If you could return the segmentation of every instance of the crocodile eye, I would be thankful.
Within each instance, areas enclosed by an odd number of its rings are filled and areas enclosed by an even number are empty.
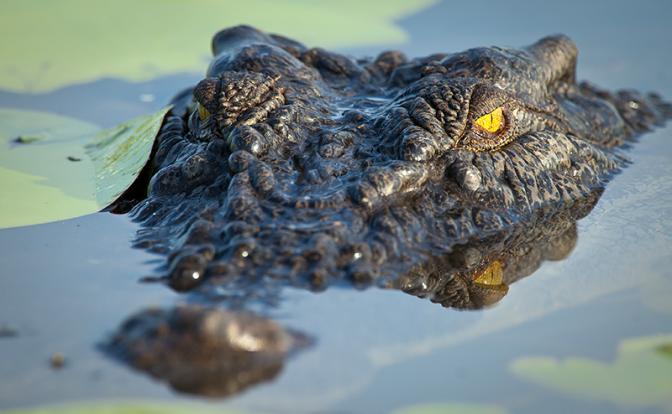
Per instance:
[[[474,121],[474,125],[486,132],[493,134],[500,132],[504,128],[505,124],[505,118],[504,113],[502,107],[499,107],[491,112],[480,117]]]
[[[197,104],[199,116],[202,121],[205,121],[210,115],[209,111],[202,105],[200,104],[201,103]]]
[[[486,268],[474,276],[474,282],[478,284],[495,286],[503,284],[503,269],[499,260],[495,260]]]

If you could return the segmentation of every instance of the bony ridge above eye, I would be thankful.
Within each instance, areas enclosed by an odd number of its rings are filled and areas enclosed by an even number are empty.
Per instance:
[[[493,134],[497,133],[503,130],[505,125],[505,117],[504,112],[502,107],[499,107],[492,111],[478,118],[473,122],[475,126],[484,131]]]

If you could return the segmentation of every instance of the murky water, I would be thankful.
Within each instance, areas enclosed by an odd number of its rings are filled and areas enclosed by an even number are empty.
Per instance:
[[[650,372],[633,365],[620,366],[622,340],[672,333],[672,127],[666,127],[644,136],[628,153],[634,163],[612,181],[592,213],[579,222],[578,244],[566,260],[544,263],[538,271],[512,285],[507,296],[495,307],[482,311],[458,312],[394,290],[333,288],[319,294],[290,290],[282,292],[280,306],[269,313],[275,320],[316,337],[317,345],[289,360],[277,378],[224,401],[207,401],[208,406],[231,407],[251,412],[287,413],[306,412],[381,413],[419,404],[475,404],[514,413],[563,412],[667,412],[672,406],[669,377],[662,376],[663,395],[642,392],[629,400],[627,386],[606,392],[598,381],[619,382],[618,375],[644,379]],[[183,298],[158,284],[139,284],[138,279],[152,272],[155,257],[130,245],[137,226],[124,217],[102,213],[63,222],[0,231],[0,325],[17,332],[17,336],[0,338],[0,409],[83,400],[149,399],[194,401],[143,374],[131,370],[104,356],[95,347],[131,313],[152,305],[173,305]],[[670,3],[562,2],[540,6],[527,1],[486,4],[439,5],[401,21],[412,41],[400,47],[410,55],[459,50],[478,45],[524,45],[548,33],[563,32],[574,38],[580,49],[578,76],[609,88],[629,87],[657,91],[672,100],[672,56],[667,52],[672,35]],[[140,84],[106,80],[41,96],[19,96],[0,92],[0,105],[51,110],[107,125],[159,108],[173,92],[198,79],[198,75],[182,75]],[[581,357],[614,376],[590,375],[589,371],[565,374],[569,381],[542,381],[523,368],[532,355],[558,359]],[[56,352],[64,354],[67,364],[60,370],[49,369],[49,357]],[[353,54],[373,54],[377,49],[351,50]],[[565,383],[581,383],[573,390]]]

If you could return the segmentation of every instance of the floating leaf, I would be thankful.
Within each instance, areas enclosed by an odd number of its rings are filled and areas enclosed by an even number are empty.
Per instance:
[[[77,120],[48,113],[7,109],[0,109],[0,182],[3,190],[0,199],[0,228],[36,224],[71,218],[98,211],[106,207],[130,186],[148,160],[155,137],[168,107],[154,114],[137,118],[113,129],[102,131],[95,125]],[[15,139],[20,136],[41,137],[26,144],[18,144]]]
[[[14,141],[15,142],[21,144],[27,144],[31,143],[45,139],[45,137],[44,136],[34,135],[25,135],[25,134],[17,137]]]
[[[6,411],[2,411],[2,414],[241,414],[243,412],[224,409],[213,409],[195,405],[177,404],[141,403],[92,403],[86,404],[61,405],[27,409],[18,409]]]
[[[605,401],[623,405],[646,406],[666,405],[672,403],[672,359],[667,358],[660,350],[672,342],[672,335],[655,336],[624,340],[619,347],[616,359],[611,363],[582,358],[569,358],[562,360],[546,357],[532,357],[515,360],[510,367],[513,373],[521,378],[548,388],[580,398]]]
[[[0,197],[0,227],[10,227],[40,223],[73,217],[93,212],[99,209],[95,201],[95,186],[91,178],[94,173],[93,164],[86,161],[87,157],[81,144],[81,137],[93,136],[100,130],[97,126],[76,120],[47,113],[0,109],[0,183],[2,183],[2,197]],[[41,140],[28,145],[18,144],[14,142],[19,135],[26,136],[39,136]],[[76,163],[68,161],[69,156],[85,157],[85,162]]]
[[[656,350],[664,356],[665,356],[669,358],[672,358],[672,342],[666,344],[660,345]]]
[[[247,23],[265,30],[296,38],[309,44],[327,47],[365,45],[405,41],[407,35],[392,21],[431,4],[436,0],[393,0],[366,2],[351,0],[331,0],[316,2],[304,0],[248,0],[243,4],[234,1],[202,0],[196,3],[184,0],[147,0],[143,1],[119,0],[111,2],[83,0],[3,0],[0,21],[5,41],[0,42],[0,88],[16,91],[44,92],[65,85],[90,81],[104,77],[118,77],[138,81],[147,80],[161,75],[189,71],[203,73],[210,56],[210,41],[214,33],[228,26]]]
[[[170,107],[166,107],[154,114],[140,117],[98,134],[92,143],[86,146],[86,153],[92,159],[95,171],[96,199],[101,208],[106,207],[118,198],[134,182],[138,175],[149,159],[154,141],[164,118]]]
[[[507,412],[503,408],[493,405],[483,404],[451,403],[446,403],[444,404],[425,404],[406,407],[394,411],[390,414],[504,414]]]

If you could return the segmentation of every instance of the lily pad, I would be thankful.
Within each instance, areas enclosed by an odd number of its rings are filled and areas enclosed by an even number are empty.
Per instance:
[[[617,404],[642,407],[651,406],[668,405],[672,403],[672,360],[660,350],[672,343],[672,334],[624,340],[619,346],[616,358],[613,362],[605,362],[584,358],[573,357],[562,360],[546,357],[531,357],[515,360],[510,368],[515,375],[523,379],[547,388],[578,398],[611,402]]]
[[[669,358],[672,359],[672,342],[660,345],[657,349],[658,352],[664,356]]]
[[[167,107],[151,115],[139,117],[108,130],[103,131],[95,136],[92,142],[86,146],[86,152],[92,161],[95,169],[95,195],[99,208],[105,208],[119,197],[135,180],[149,159],[154,141],[164,118],[170,107]]]
[[[103,77],[119,77],[136,81],[146,80],[162,75],[183,72],[203,72],[210,57],[209,44],[213,34],[225,27],[244,23],[301,40],[308,44],[326,47],[345,47],[403,42],[407,35],[393,20],[432,4],[436,0],[393,0],[364,2],[352,0],[331,0],[316,2],[305,0],[248,0],[243,4],[231,1],[203,0],[196,3],[184,0],[161,0],[98,2],[83,0],[4,0],[0,20],[5,41],[0,42],[0,88],[15,91],[44,92],[66,85],[91,81]]]
[[[9,410],[10,411],[2,411],[2,414],[243,414],[239,411],[206,408],[197,405],[175,404],[170,405],[155,403],[90,403],[88,404],[80,404],[66,405],[48,406],[37,408]]]
[[[0,199],[0,228],[30,225],[71,218],[99,211],[115,201],[133,182],[147,162],[155,138],[168,107],[154,114],[140,117],[114,128],[102,131],[95,125],[70,118],[42,112],[0,109],[0,181],[4,194]],[[26,140],[16,139],[27,136],[35,139]]]

